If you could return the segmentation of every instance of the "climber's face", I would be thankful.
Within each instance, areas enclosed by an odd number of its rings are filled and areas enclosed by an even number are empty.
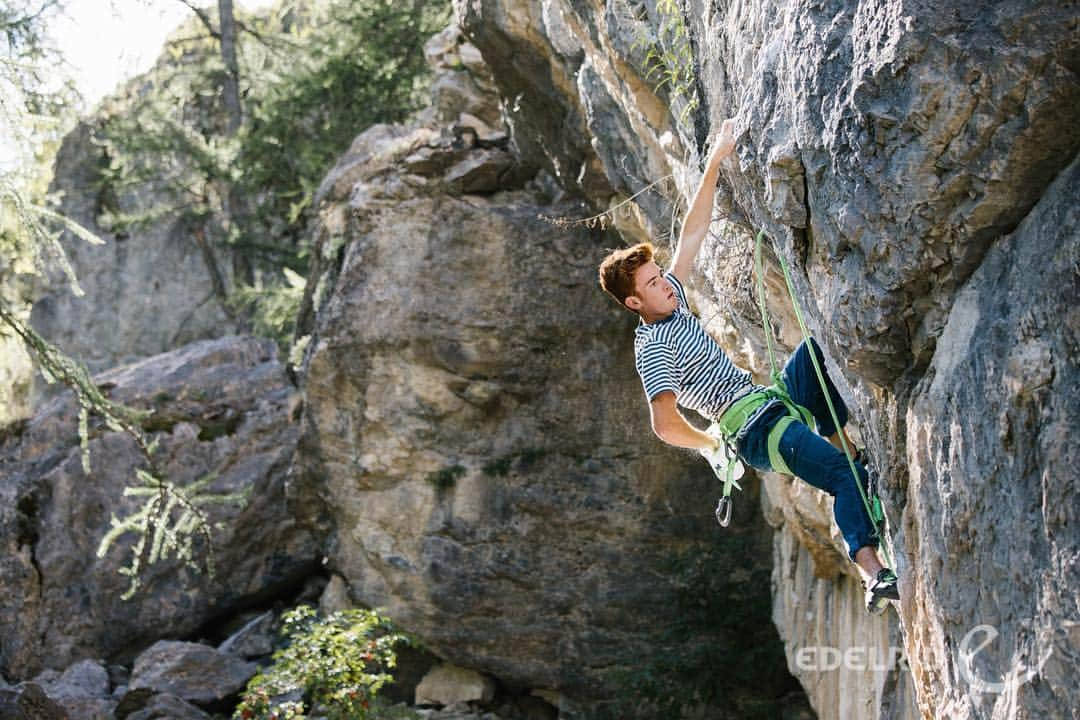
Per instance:
[[[637,268],[634,274],[635,289],[634,294],[627,297],[624,303],[632,310],[638,313],[647,324],[667,318],[679,306],[674,286],[664,277],[661,269],[653,260]]]

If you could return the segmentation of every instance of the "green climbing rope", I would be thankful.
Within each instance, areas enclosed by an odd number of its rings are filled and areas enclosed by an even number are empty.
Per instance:
[[[874,529],[874,534],[878,539],[886,566],[892,567],[891,555],[881,525],[883,519],[878,498],[874,497],[873,502],[867,497],[862,480],[856,468],[853,456],[843,433],[816,353],[811,350],[809,355],[832,419],[840,438],[842,448],[868,516]],[[758,299],[768,351],[772,380],[774,384],[784,388],[782,374],[777,367],[772,341],[772,329],[767,308],[762,257],[762,245],[765,234],[763,230],[758,232],[755,243],[755,270],[757,277]],[[776,256],[784,276],[792,305],[805,343],[809,344],[811,336],[806,326],[800,305],[796,297],[794,286],[789,270],[781,253],[777,252]]]

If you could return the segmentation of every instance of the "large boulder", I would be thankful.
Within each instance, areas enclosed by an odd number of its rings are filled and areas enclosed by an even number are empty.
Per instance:
[[[332,288],[318,315],[303,376],[305,409],[295,485],[317,494],[309,502],[328,509],[334,526],[330,568],[347,579],[353,601],[381,608],[440,656],[515,684],[558,689],[581,702],[610,696],[616,673],[646,669],[655,643],[674,651],[661,636],[679,620],[680,556],[715,552],[726,573],[741,567],[748,585],[717,602],[767,606],[768,531],[749,498],[741,501],[743,530],[719,536],[710,505],[716,482],[705,464],[651,440],[647,407],[632,365],[632,319],[599,294],[594,271],[605,241],[577,228],[558,228],[537,217],[578,212],[577,205],[544,206],[529,190],[503,191],[498,197],[409,194],[392,175],[390,180],[357,182],[350,196],[354,213],[344,233],[340,273],[318,281]],[[706,628],[690,643],[715,643],[719,649],[772,642],[766,622],[741,626],[751,637],[735,638],[722,628]],[[327,205],[327,218],[339,215],[341,206]]]
[[[273,342],[239,336],[200,343],[96,376],[95,382],[115,400],[151,412],[142,427],[159,445],[153,457],[170,481],[183,486],[205,479],[203,492],[232,500],[203,505],[211,529],[215,573],[193,573],[182,560],[170,559],[150,566],[139,580],[139,590],[131,600],[123,600],[131,580],[118,571],[130,562],[135,534],[124,535],[101,557],[96,552],[113,516],[123,517],[137,509],[142,499],[125,494],[125,489],[138,483],[135,470],[145,467],[145,459],[129,435],[111,430],[95,418],[89,423],[89,474],[83,469],[78,432],[78,406],[69,394],[59,396],[0,444],[0,461],[6,481],[0,486],[0,542],[0,619],[4,628],[0,667],[10,677],[26,679],[45,667],[65,667],[84,657],[104,657],[128,661],[144,646],[163,636],[183,637],[212,620],[276,592],[289,592],[317,567],[318,547],[312,536],[298,526],[285,491],[285,477],[296,443],[298,426],[289,417],[291,391]],[[212,549],[196,542],[197,559]]]

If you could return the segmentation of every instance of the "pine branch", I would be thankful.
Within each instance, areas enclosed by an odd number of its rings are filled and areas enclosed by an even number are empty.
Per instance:
[[[200,21],[206,28],[213,38],[220,40],[221,36],[219,31],[215,29],[210,17],[206,10],[197,6],[189,0],[177,0],[192,10]]]
[[[47,10],[58,5],[60,0],[45,0],[37,11],[31,13],[0,24],[0,33],[7,34],[13,29],[27,28],[35,24],[43,15]]]
[[[35,355],[43,374],[53,381],[59,380],[73,390],[80,408],[79,430],[84,472],[89,473],[89,411],[93,411],[102,417],[110,429],[128,434],[136,443],[148,469],[136,469],[136,475],[143,486],[126,488],[125,496],[149,496],[147,502],[137,511],[122,519],[113,516],[110,530],[106,532],[98,548],[98,556],[102,557],[121,536],[132,532],[139,538],[133,548],[130,564],[120,569],[121,574],[131,577],[131,584],[122,599],[130,599],[140,586],[140,580],[146,568],[171,554],[192,567],[192,546],[197,536],[205,546],[205,562],[208,575],[214,574],[214,557],[210,520],[200,506],[247,499],[245,492],[215,495],[202,493],[215,476],[209,475],[184,489],[166,480],[153,457],[157,442],[150,441],[142,430],[140,422],[151,414],[116,403],[105,397],[93,381],[84,365],[63,354],[20,319],[0,299],[0,321],[11,329]],[[170,524],[170,516],[177,507],[183,510],[178,520]]]

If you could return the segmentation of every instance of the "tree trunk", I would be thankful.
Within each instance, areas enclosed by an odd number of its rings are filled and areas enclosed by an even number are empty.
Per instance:
[[[233,9],[233,0],[218,0],[221,57],[226,70],[223,88],[223,101],[226,114],[226,136],[232,138],[242,126],[243,116],[239,93],[239,80],[240,76],[236,46],[236,24]],[[235,184],[230,182],[225,189],[223,195],[225,202],[224,212],[226,221],[230,227],[242,227],[247,213],[246,199],[237,190]],[[243,247],[234,247],[232,252],[234,280],[251,285],[254,280],[252,264]]]
[[[239,94],[239,69],[236,51],[236,26],[232,0],[218,0],[218,8],[220,31],[220,49],[226,72],[223,90],[223,98],[227,119],[226,135],[231,138],[239,129],[242,123],[242,111]]]
[[[225,279],[219,267],[212,247],[203,228],[196,228],[193,234],[204,261],[206,267],[210,276],[212,290],[218,301],[223,312],[229,320],[235,320],[235,315],[228,303],[228,294]]]

